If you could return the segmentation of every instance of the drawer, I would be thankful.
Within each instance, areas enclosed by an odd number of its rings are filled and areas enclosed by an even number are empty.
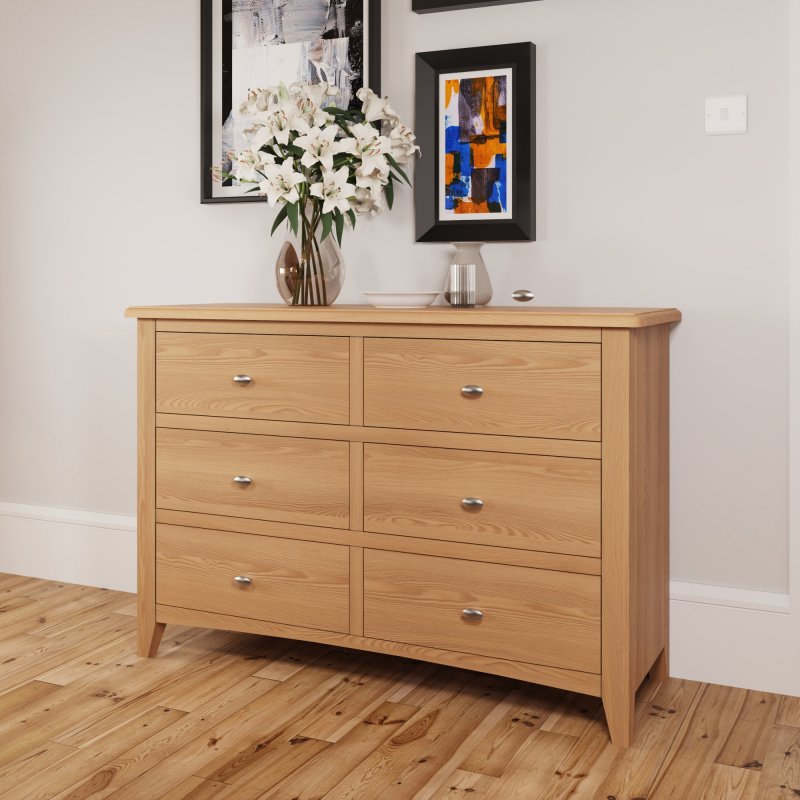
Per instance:
[[[364,357],[365,425],[369,426],[600,441],[601,349],[599,344],[536,342],[498,342],[397,339],[366,339]],[[471,391],[461,392],[467,387],[476,387]]]
[[[156,408],[157,412],[307,422],[349,424],[349,340],[345,337],[177,333],[162,332],[157,334],[156,361]],[[234,382],[237,375],[251,380]]]
[[[158,429],[156,436],[156,503],[158,508],[338,528],[349,528],[349,446],[347,442],[174,429]]]
[[[159,604],[345,633],[349,632],[349,549],[343,546],[221,531],[158,525],[156,539],[156,600]],[[236,582],[238,576],[246,581]]]
[[[364,475],[364,526],[367,531],[586,556],[600,557],[601,495],[600,462],[595,460],[376,444],[366,444]]]
[[[600,578],[596,576],[367,549],[364,553],[365,587],[364,631],[366,637],[600,674]],[[463,615],[464,610],[475,610],[476,616]]]

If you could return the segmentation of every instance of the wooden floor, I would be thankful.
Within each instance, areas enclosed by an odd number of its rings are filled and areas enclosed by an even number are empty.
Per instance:
[[[610,746],[599,700],[493,677],[399,659],[282,640],[194,629],[168,628],[157,660],[138,659],[134,652],[134,607],[131,595],[0,574],[0,799],[7,800],[110,798],[117,800],[412,800],[554,800],[582,798],[604,800],[680,800],[797,799],[800,795],[800,700],[678,680],[643,686],[639,693],[635,745],[625,752]]]

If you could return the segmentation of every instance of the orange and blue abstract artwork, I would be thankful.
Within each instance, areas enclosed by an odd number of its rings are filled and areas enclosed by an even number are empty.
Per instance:
[[[442,84],[443,145],[440,192],[440,216],[463,219],[495,218],[511,216],[509,175],[510,147],[509,137],[510,111],[509,105],[510,74],[500,70],[496,75],[483,73],[445,76]]]

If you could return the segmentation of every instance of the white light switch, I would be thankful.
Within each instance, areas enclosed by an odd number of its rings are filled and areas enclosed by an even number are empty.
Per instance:
[[[715,97],[706,99],[705,118],[705,129],[707,135],[745,134],[748,132],[748,99],[746,95],[738,96]]]

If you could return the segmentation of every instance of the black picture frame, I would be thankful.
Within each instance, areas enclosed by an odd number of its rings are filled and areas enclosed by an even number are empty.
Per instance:
[[[530,42],[421,53],[416,54],[416,109],[415,132],[422,152],[415,169],[415,214],[416,242],[459,242],[535,241],[536,232],[535,175],[536,115],[536,70],[535,45]],[[441,220],[439,213],[440,132],[439,117],[439,92],[440,78],[443,74],[511,68],[511,139],[514,148],[511,166],[511,219]]]
[[[417,13],[428,13],[452,10],[459,10],[482,7],[492,7],[506,4],[524,2],[530,2],[534,0],[412,0],[412,10]]]
[[[219,162],[221,154],[214,153],[214,124],[222,126],[222,120],[214,121],[214,102],[213,91],[215,70],[222,70],[221,60],[214,57],[214,14],[219,5],[219,0],[201,0],[201,70],[200,81],[201,101],[200,105],[201,173],[201,203],[259,202],[265,200],[256,194],[237,196],[215,196],[211,170]],[[363,0],[368,11],[368,29],[364,38],[367,56],[364,60],[366,66],[365,81],[379,95],[381,88],[381,0]]]

